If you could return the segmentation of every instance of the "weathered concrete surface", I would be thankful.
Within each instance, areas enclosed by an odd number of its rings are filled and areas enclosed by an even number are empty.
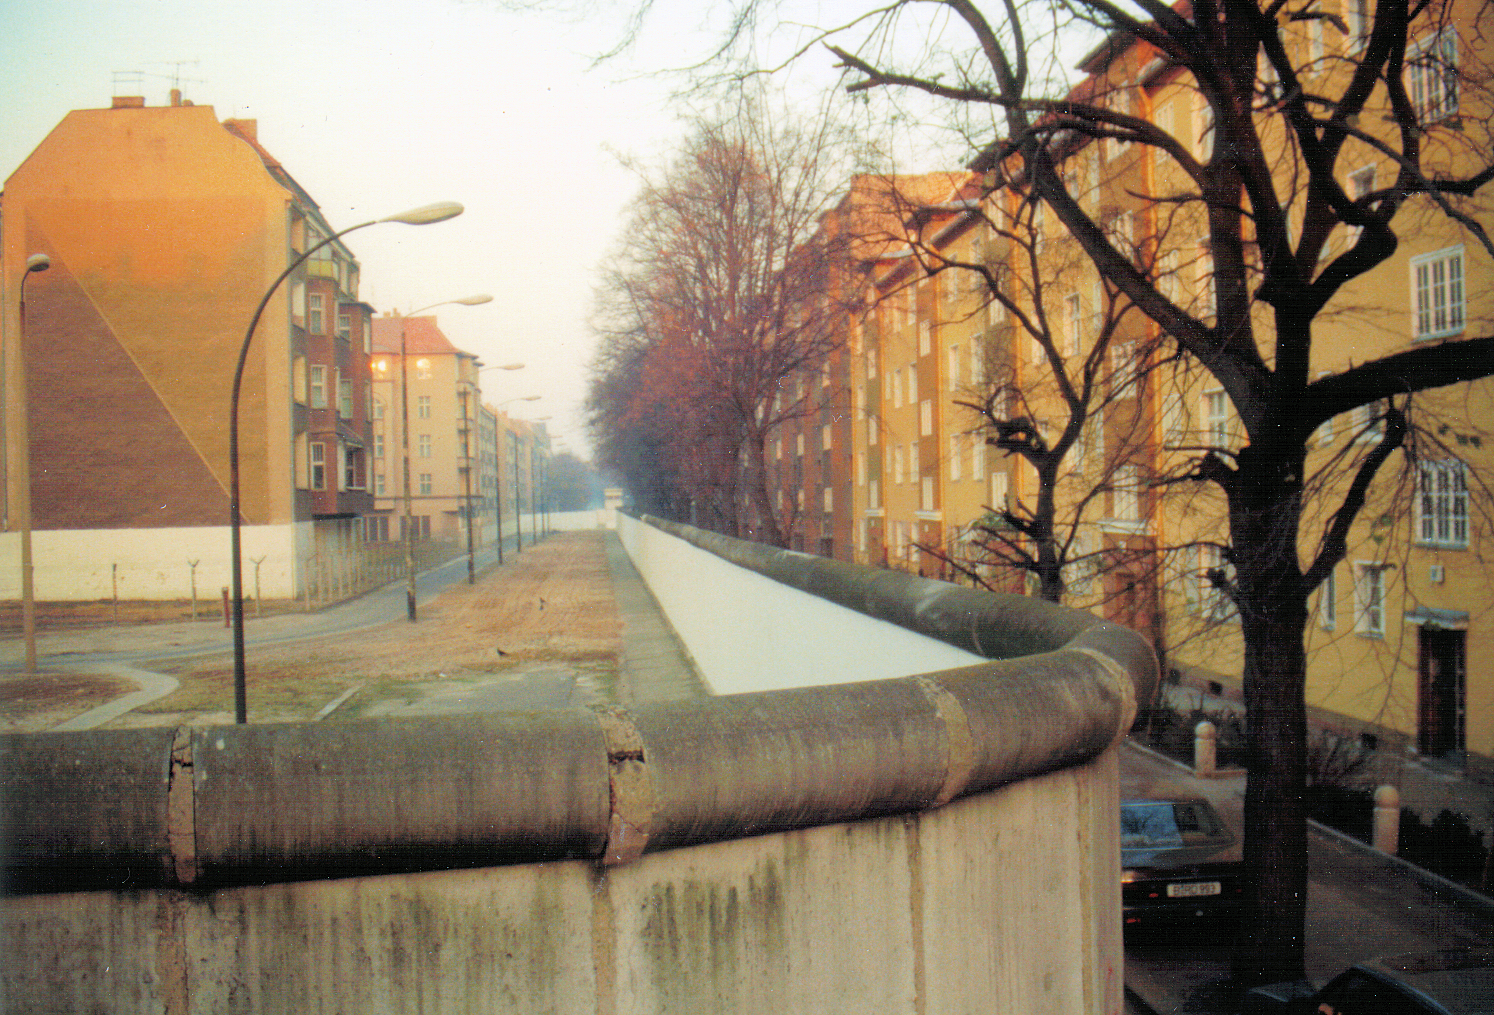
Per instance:
[[[270,1010],[703,1012],[902,1011],[1112,1012],[1121,1010],[1116,752],[1156,666],[1136,635],[1066,610],[1022,619],[1021,601],[985,605],[920,588],[904,620],[983,647],[1001,636],[989,626],[1014,616],[1037,654],[888,679],[712,698],[479,716],[138,731],[131,739],[99,732],[0,737],[0,769],[17,772],[0,804],[7,866],[26,875],[0,903],[0,980],[5,1010],[266,1011]],[[801,580],[828,586],[855,576],[821,572],[812,559],[789,561]]]
[[[1097,861],[1115,850],[1114,750],[1090,764],[962,799],[944,808],[712,843],[645,856],[636,863],[606,867],[571,861],[242,886],[207,892],[177,890],[34,895],[8,898],[0,912],[0,942],[8,959],[0,976],[5,1011],[215,1012],[732,1013],[768,1015],[869,1010],[907,1015],[996,1011],[1059,1015],[1120,1011],[1118,897],[1113,869]]]

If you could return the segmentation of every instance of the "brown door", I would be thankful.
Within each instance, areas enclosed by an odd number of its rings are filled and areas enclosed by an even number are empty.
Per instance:
[[[1419,632],[1419,694],[1418,698],[1419,750],[1424,756],[1443,757],[1464,751],[1465,642],[1466,632],[1422,626]]]

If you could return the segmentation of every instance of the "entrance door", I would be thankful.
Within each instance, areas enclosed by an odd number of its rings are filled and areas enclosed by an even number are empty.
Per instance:
[[[1419,631],[1419,749],[1423,756],[1440,757],[1462,752],[1465,746],[1465,658],[1466,632],[1422,626]]]

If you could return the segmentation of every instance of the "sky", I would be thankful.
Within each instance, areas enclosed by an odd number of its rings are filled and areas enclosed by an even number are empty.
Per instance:
[[[495,297],[488,305],[438,308],[438,324],[454,343],[492,365],[523,361],[522,372],[491,371],[481,377],[487,403],[541,395],[508,408],[522,418],[552,417],[548,427],[578,453],[589,456],[582,405],[594,340],[588,324],[598,265],[614,244],[639,179],[621,157],[656,166],[684,134],[683,105],[671,96],[681,79],[655,72],[702,57],[719,38],[724,5],[687,0],[654,0],[638,42],[624,56],[598,65],[593,57],[616,46],[632,0],[305,0],[56,0],[46,5],[0,0],[0,180],[8,176],[70,110],[109,107],[113,95],[143,95],[148,106],[167,105],[173,83],[196,105],[212,105],[217,116],[257,119],[259,140],[289,171],[338,229],[436,201],[459,200],[467,212],[450,222],[419,228],[381,224],[348,237],[362,268],[361,297],[380,311],[409,311],[482,292]],[[837,86],[830,56],[817,50],[775,81],[813,101]],[[864,0],[803,0],[799,14],[824,25],[870,7]],[[793,46],[793,28],[779,28],[761,52]],[[580,18],[541,8],[569,2],[585,12]],[[954,165],[943,157],[908,168],[920,172]]]
[[[615,239],[625,205],[639,185],[618,154],[654,160],[682,132],[666,81],[636,68],[678,58],[681,37],[697,30],[691,15],[660,14],[658,31],[639,53],[594,71],[591,56],[610,47],[620,21],[603,10],[583,21],[455,0],[61,0],[46,5],[0,0],[0,123],[0,178],[8,177],[71,109],[108,107],[114,94],[143,94],[147,105],[165,105],[177,77],[185,98],[214,108],[216,116],[257,118],[259,139],[319,205],[335,229],[436,201],[459,200],[467,211],[448,223],[415,228],[394,224],[371,227],[347,238],[363,269],[361,297],[381,311],[405,311],[478,293],[492,294],[492,304],[434,310],[447,337],[488,364],[525,362],[525,370],[481,375],[488,403],[537,394],[542,399],[509,406],[521,418],[552,417],[549,427],[579,453],[588,453],[580,407],[593,340],[587,325],[596,266]]]

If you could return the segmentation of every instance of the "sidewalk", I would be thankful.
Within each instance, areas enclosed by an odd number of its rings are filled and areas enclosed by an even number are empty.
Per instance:
[[[351,715],[397,715],[489,709],[544,708],[599,702],[673,699],[708,694],[613,532],[560,533],[497,566],[491,551],[479,554],[477,581],[468,586],[465,555],[418,576],[417,624],[406,622],[406,585],[402,580],[361,598],[319,612],[245,618],[251,677],[250,721],[342,718]],[[44,674],[81,675],[114,678],[101,686],[131,687],[129,692],[80,704],[58,724],[23,728],[73,729],[224,720],[214,708],[191,708],[175,717],[161,709],[195,697],[189,690],[142,713],[130,714],[178,691],[179,681],[223,680],[233,634],[218,622],[164,624],[62,628],[38,631],[38,669]],[[0,677],[15,684],[23,653],[21,640],[0,640]],[[284,698],[300,669],[309,694],[323,696],[288,714]]]

